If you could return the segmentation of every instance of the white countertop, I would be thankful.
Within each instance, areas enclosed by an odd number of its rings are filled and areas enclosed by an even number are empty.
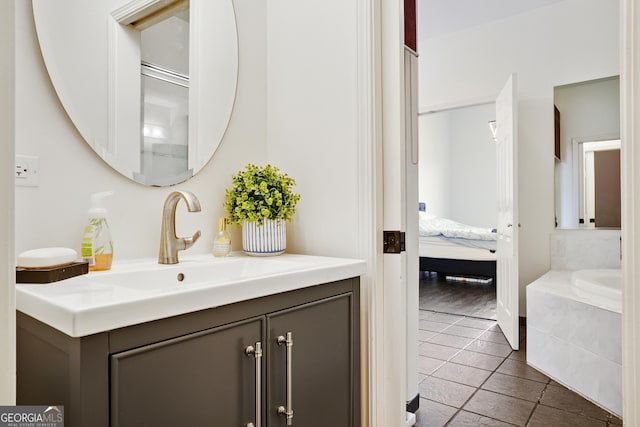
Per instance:
[[[215,258],[211,255],[181,255],[181,263],[172,265],[158,265],[156,258],[115,263],[110,271],[96,272],[48,284],[16,284],[16,309],[73,337],[79,337],[136,324],[284,292],[358,276],[366,272],[366,263],[361,260],[288,254],[271,257],[251,257],[238,253],[234,253],[227,258]]]

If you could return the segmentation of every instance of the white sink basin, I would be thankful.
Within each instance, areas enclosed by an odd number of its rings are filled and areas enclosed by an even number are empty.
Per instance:
[[[153,292],[163,292],[169,290],[186,290],[198,286],[211,286],[242,282],[247,280],[311,268],[316,264],[302,259],[288,259],[284,258],[264,259],[245,257],[228,257],[230,258],[197,260],[190,259],[174,265],[148,264],[127,266],[106,272],[92,274],[89,279],[92,284],[103,286],[114,286]]]
[[[159,265],[155,259],[116,263],[110,271],[96,272],[49,284],[16,284],[16,306],[18,310],[47,324],[73,337],[78,337],[131,325],[205,309],[362,275],[366,272],[365,262],[360,260],[285,254],[275,257],[251,257],[237,254],[224,258],[215,258],[211,255],[186,256],[181,253],[181,263],[173,265]]]

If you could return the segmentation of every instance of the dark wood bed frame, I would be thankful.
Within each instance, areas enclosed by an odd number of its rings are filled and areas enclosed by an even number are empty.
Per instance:
[[[428,271],[458,276],[472,276],[489,277],[495,280],[496,276],[496,260],[465,260],[438,258],[420,257],[420,271]]]

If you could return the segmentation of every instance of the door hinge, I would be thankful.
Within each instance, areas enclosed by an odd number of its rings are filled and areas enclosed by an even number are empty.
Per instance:
[[[383,253],[399,253],[405,250],[405,232],[395,230],[393,231],[383,231]]]

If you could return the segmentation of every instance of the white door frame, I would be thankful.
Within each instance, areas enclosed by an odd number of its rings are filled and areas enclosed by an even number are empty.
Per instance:
[[[383,168],[380,172],[383,216],[377,225],[383,230],[397,230],[404,231],[404,204],[406,199],[405,170],[405,105],[404,34],[404,5],[402,1],[394,0],[381,0],[380,57],[380,72],[381,82],[380,97],[381,107],[378,122],[382,123],[382,140],[381,163]],[[378,384],[382,389],[377,390],[378,405],[384,406],[384,413],[375,420],[382,427],[404,425],[406,421],[404,384],[406,376],[406,306],[404,269],[406,268],[406,253],[397,254],[378,254],[383,260],[383,282],[377,284],[378,294],[376,317],[382,318],[382,335],[376,338],[382,341],[382,362],[377,373],[382,375]]]
[[[16,394],[16,362],[15,286],[14,229],[14,191],[15,109],[15,3],[11,1],[0,1],[0,148],[3,154],[0,158],[0,203],[3,207],[0,211],[0,242],[4,242],[0,249],[0,320],[0,378],[0,405],[14,405]]]
[[[622,0],[620,5],[621,35],[621,136],[622,200],[622,245],[623,293],[622,329],[623,420],[625,425],[634,426],[640,425],[640,343],[640,196],[640,150],[636,145],[640,140],[640,66],[640,3],[636,0]]]
[[[359,216],[360,256],[368,262],[367,274],[362,278],[362,319],[363,323],[362,380],[362,425],[374,427],[401,426],[405,420],[404,375],[406,371],[406,329],[400,280],[400,266],[394,268],[383,258],[396,255],[382,255],[382,232],[384,228],[401,229],[400,212],[388,212],[385,208],[402,199],[401,182],[401,171],[389,166],[400,164],[404,131],[404,79],[403,2],[396,0],[357,0],[358,14],[357,30],[358,54],[357,60],[358,137]],[[383,176],[383,158],[388,169]],[[392,188],[397,191],[384,191]]]
[[[359,229],[358,227],[359,257],[367,261],[367,272],[361,279],[361,425],[365,426],[378,426],[377,420],[383,417],[385,408],[382,404],[382,371],[381,367],[383,343],[380,338],[384,317],[379,315],[380,296],[378,283],[383,283],[382,259],[379,255],[382,245],[381,235],[377,233],[378,225],[382,218],[381,183],[380,173],[382,169],[381,142],[381,125],[377,119],[380,115],[380,96],[379,49],[380,41],[376,35],[380,33],[380,0],[358,0],[357,45],[357,71],[357,107],[358,133],[357,148],[358,154],[357,175],[360,179],[358,185]]]

